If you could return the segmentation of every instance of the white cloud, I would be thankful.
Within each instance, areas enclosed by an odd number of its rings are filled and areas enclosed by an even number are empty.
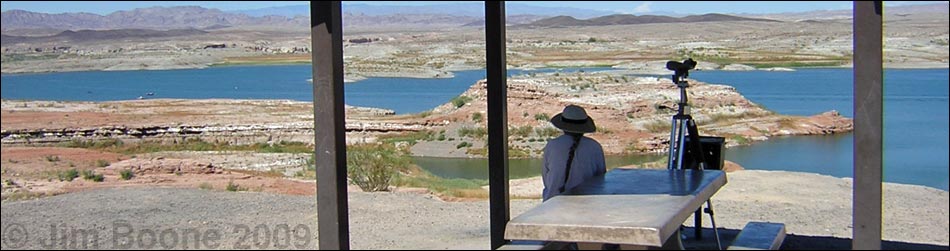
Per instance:
[[[651,2],[648,1],[641,4],[634,8],[633,12],[636,13],[640,13],[651,12],[651,8],[652,2]]]

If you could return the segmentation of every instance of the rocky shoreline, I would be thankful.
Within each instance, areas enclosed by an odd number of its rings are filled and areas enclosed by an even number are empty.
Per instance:
[[[127,140],[151,140],[168,141],[193,137],[211,141],[217,140],[239,144],[288,141],[313,143],[312,103],[286,100],[196,100],[152,99],[129,101],[94,102],[25,101],[2,100],[3,126],[1,132],[3,145],[55,144],[75,140],[91,141],[112,139]],[[352,143],[374,141],[377,137],[367,137],[366,135],[390,134],[423,130],[427,125],[411,122],[391,121],[375,119],[381,117],[395,117],[393,110],[346,106],[346,111],[349,121],[345,124]]]

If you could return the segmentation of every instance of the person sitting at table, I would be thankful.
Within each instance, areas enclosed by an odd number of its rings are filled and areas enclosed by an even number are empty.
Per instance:
[[[563,131],[563,135],[549,141],[544,148],[542,175],[544,185],[543,194],[544,201],[571,189],[592,177],[605,175],[606,171],[604,152],[600,143],[591,138],[583,136],[584,133],[590,133],[596,131],[594,120],[588,116],[584,108],[574,105],[569,105],[564,108],[562,113],[555,115],[550,121],[555,127]]]

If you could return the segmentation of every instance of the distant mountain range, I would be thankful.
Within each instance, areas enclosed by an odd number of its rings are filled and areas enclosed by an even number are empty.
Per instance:
[[[105,16],[88,13],[68,13],[54,14],[40,13],[21,10],[13,10],[2,12],[2,30],[6,31],[27,29],[70,30],[143,29],[202,29],[207,30],[238,26],[274,26],[307,28],[310,24],[310,17],[300,15],[290,17],[277,15],[253,16],[242,13],[233,13],[193,6],[183,7],[161,7],[141,8],[128,11],[118,11]],[[424,26],[460,26],[483,23],[484,18],[480,17],[451,15],[447,14],[427,14],[423,13],[409,14],[371,15],[362,13],[345,12],[344,17],[344,26],[408,25],[417,27]],[[526,23],[547,17],[534,15],[513,15],[509,22],[516,24]]]
[[[851,19],[853,14],[852,10],[822,10],[820,11],[794,12],[767,14],[738,14],[741,16],[757,18],[763,18],[790,21],[813,20],[842,19]],[[950,2],[943,2],[945,3],[928,4],[912,5],[885,7],[885,15],[889,15],[899,16],[912,14],[933,13],[941,13],[945,14],[950,13]]]
[[[460,16],[484,17],[484,5],[480,3],[456,3],[422,6],[371,5],[363,4],[349,4],[344,2],[342,7],[344,13],[371,15],[422,14],[440,14]],[[613,11],[606,11],[576,8],[560,7],[545,7],[509,2],[506,5],[506,13],[510,16],[525,15],[550,17],[559,16],[568,16],[580,19],[584,19],[625,13]],[[727,15],[755,18],[762,18],[784,20],[829,19],[848,17],[853,13],[849,8],[840,10],[828,10],[801,12],[791,12],[770,14],[740,13]],[[299,16],[309,16],[309,5],[293,5],[249,10],[233,11],[233,13],[240,13],[258,17],[270,15],[277,15],[289,17]],[[942,3],[906,5],[902,6],[886,6],[886,15],[903,15],[915,13],[948,13],[948,2]],[[675,12],[655,12],[637,13],[639,15],[647,15],[677,17],[683,17],[689,15]]]
[[[16,36],[0,35],[0,43],[5,44],[27,43],[50,42],[82,42],[104,40],[129,39],[140,39],[194,35],[205,34],[209,32],[195,29],[182,29],[162,31],[157,30],[137,29],[117,29],[115,30],[83,30],[75,31],[67,30],[51,36]]]
[[[581,20],[568,16],[560,16],[539,20],[526,25],[530,27],[560,27],[583,26],[627,25],[632,24],[665,23],[683,23],[702,22],[725,21],[751,21],[778,22],[778,21],[769,19],[749,18],[719,14],[692,15],[679,18],[675,17],[650,15],[644,15],[640,16],[625,14],[619,14]]]
[[[237,26],[260,26],[309,27],[309,5],[288,6],[230,12],[193,6],[139,8],[127,11],[118,11],[104,16],[90,13],[71,13],[51,14],[17,10],[3,11],[0,27],[7,34],[31,34],[27,32],[19,33],[9,31],[36,30],[53,30],[46,35],[65,30],[146,29],[168,30],[173,29],[199,29],[206,30]],[[578,26],[680,22],[737,21],[772,21],[776,20],[791,21],[818,19],[850,18],[851,10],[833,11],[818,11],[761,15],[745,14],[737,15],[709,14],[678,17],[666,15],[638,15],[621,14],[614,12],[562,7],[541,7],[509,2],[506,6],[507,21],[509,25],[527,25],[539,27]],[[369,26],[382,25],[389,26],[408,25],[416,27],[423,26],[484,26],[484,6],[480,3],[456,3],[425,6],[386,6],[343,3],[344,26]],[[913,13],[947,13],[948,2],[934,4],[887,7],[885,12],[889,15],[905,15]]]
[[[434,14],[475,17],[484,17],[484,3],[457,3],[417,6],[376,5],[360,4],[349,4],[345,2],[342,5],[342,12],[357,15],[379,16],[405,14]],[[588,18],[621,13],[616,12],[564,7],[544,7],[508,2],[506,6],[506,14],[510,16],[523,16],[527,15],[540,16],[549,16],[566,15],[581,18]],[[309,5],[293,5],[291,6],[273,7],[258,9],[235,11],[233,12],[258,17],[272,15],[277,15],[291,17],[298,16],[310,16]]]
[[[209,9],[196,6],[181,6],[177,7],[160,7],[140,8],[128,11],[117,11],[105,16],[88,13],[68,13],[54,14],[40,13],[21,10],[13,10],[2,12],[2,30],[23,29],[34,29],[49,28],[69,30],[92,29],[173,29],[196,28],[200,29],[230,26],[257,25],[298,25],[302,27],[309,26],[310,19],[306,17],[291,18],[280,16],[253,17],[245,14],[231,13],[224,12],[217,9]]]

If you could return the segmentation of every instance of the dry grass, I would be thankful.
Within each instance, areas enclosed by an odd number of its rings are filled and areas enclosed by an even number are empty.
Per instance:
[[[668,121],[657,120],[646,124],[645,123],[644,128],[648,131],[652,133],[669,132],[671,129],[672,124]]]

